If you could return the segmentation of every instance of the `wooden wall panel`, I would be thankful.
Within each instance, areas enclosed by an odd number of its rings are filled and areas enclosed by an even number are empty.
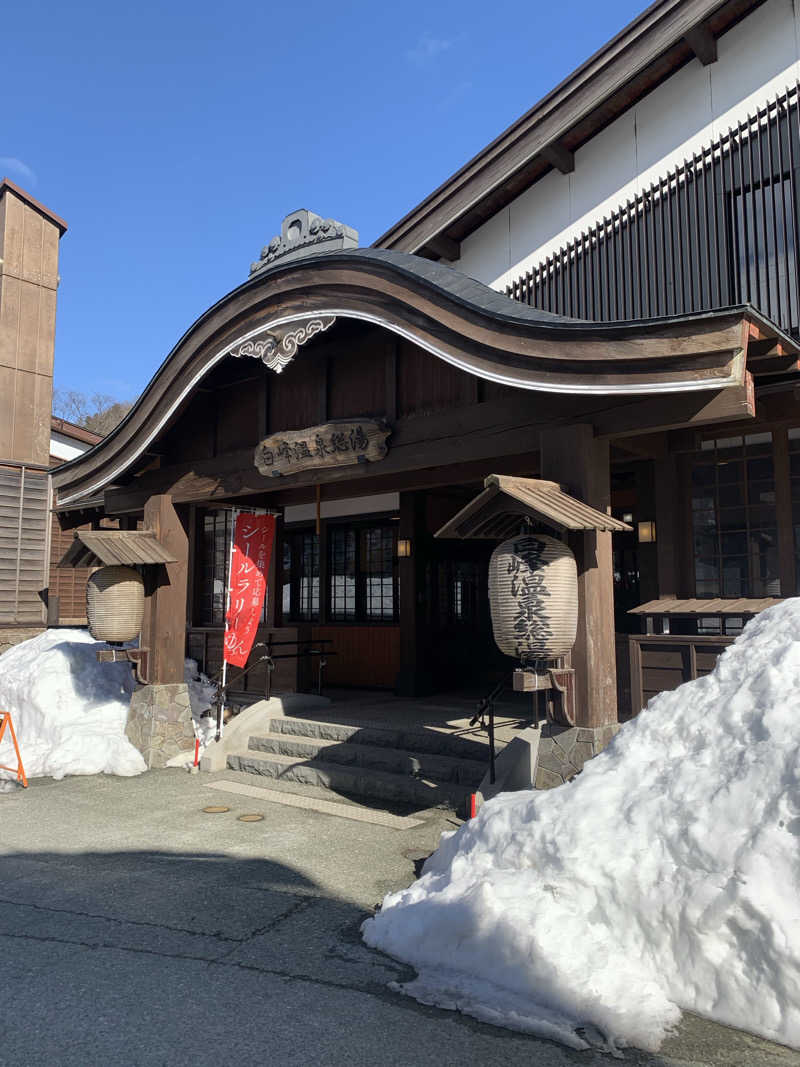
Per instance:
[[[734,637],[697,635],[629,635],[630,691],[631,714],[636,715],[652,697],[660,692],[671,691],[686,682],[709,673],[714,668],[717,658],[734,639]]]
[[[324,647],[335,654],[330,656],[324,675],[325,684],[372,688],[394,688],[400,667],[400,626],[321,626],[313,628],[312,634],[315,640],[331,639],[332,643]]]
[[[486,380],[480,380],[478,384],[480,399],[489,402],[495,402],[505,400],[519,400],[520,391],[510,386]]]
[[[301,350],[297,357],[279,374],[271,374],[269,381],[269,401],[268,434],[282,430],[301,429],[325,422],[325,389],[326,361],[320,358],[310,358]]]
[[[58,597],[59,606],[58,619],[59,624],[86,625],[86,587],[89,577],[96,568],[92,567],[70,568],[59,568],[58,564],[72,543],[76,530],[61,530],[57,519],[54,515],[51,520],[51,542],[49,580],[48,587],[50,597]],[[117,529],[119,523],[115,520],[103,519],[100,526],[104,529]],[[91,529],[91,524],[85,524],[77,529],[86,530]]]
[[[59,622],[86,624],[86,585],[92,568],[69,568],[59,569],[57,565],[72,543],[74,530],[62,531],[54,515],[51,521],[51,559],[49,581],[49,597],[57,596],[59,600]],[[91,529],[86,524],[80,529]]]
[[[222,454],[244,448],[255,448],[260,436],[259,411],[262,395],[257,381],[248,381],[240,384],[217,390],[214,396],[217,412],[217,429],[216,452]]]
[[[351,354],[343,353],[331,359],[329,366],[328,387],[328,415],[330,419],[353,417],[365,415],[382,416],[387,414],[386,385],[387,343],[377,337],[372,344]]]
[[[163,463],[167,465],[211,458],[215,455],[216,423],[216,396],[213,392],[202,389],[193,394],[184,411],[179,417],[177,422],[164,436],[159,444],[164,454]]]
[[[399,344],[397,376],[397,400],[398,416],[419,415],[449,408],[458,407],[477,402],[477,378],[458,369],[409,342],[403,341]]]
[[[187,629],[186,655],[196,661],[200,670],[215,679],[222,666],[223,632],[222,627],[192,627]],[[276,659],[271,684],[273,693],[304,691],[310,691],[316,681],[316,663],[306,658],[288,658]],[[228,667],[229,689],[235,700],[237,696],[245,696],[249,700],[263,699],[266,689],[266,665],[258,664],[246,675],[238,668]],[[277,628],[259,627],[254,642],[266,642],[270,634],[275,642],[295,641],[309,638],[308,627],[285,627]],[[291,645],[273,649],[276,654],[293,653],[297,649]],[[264,650],[254,649],[247,664],[255,663]]]

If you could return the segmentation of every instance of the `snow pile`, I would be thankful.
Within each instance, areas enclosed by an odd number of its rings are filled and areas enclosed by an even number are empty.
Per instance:
[[[611,1051],[628,1044],[655,1051],[685,1009],[799,1048],[800,1044],[800,598],[780,604],[755,618],[720,659],[713,674],[658,696],[574,782],[551,791],[504,794],[484,805],[477,818],[447,836],[410,889],[387,896],[379,913],[362,926],[365,941],[415,966],[420,977],[401,989],[424,1002],[461,1010],[486,1021],[555,1038],[577,1049],[602,1043]]]
[[[136,775],[147,769],[141,755],[124,735],[131,695],[136,684],[130,663],[98,663],[95,650],[108,646],[93,639],[86,629],[52,629],[13,647],[0,657],[0,710],[11,711],[27,777],[63,777],[67,775],[106,773],[124,776]],[[216,690],[198,670],[194,660],[185,660],[185,670],[196,731],[201,724],[200,716],[213,702]],[[0,746],[0,764],[16,766],[16,759],[8,732]],[[11,773],[0,771],[0,791],[11,789]]]
[[[128,663],[98,663],[95,649],[107,646],[94,640],[85,629],[53,629],[15,646],[0,656],[0,710],[11,711],[27,777],[50,776],[59,779],[66,775],[106,773],[127,776],[138,774],[146,769],[142,756],[126,738],[124,732],[134,679]],[[0,745],[0,763],[11,766],[16,762],[8,735]]]

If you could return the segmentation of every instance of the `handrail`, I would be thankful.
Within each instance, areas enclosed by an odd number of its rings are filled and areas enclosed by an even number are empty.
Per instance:
[[[494,687],[489,694],[478,702],[476,713],[470,721],[470,727],[480,723],[481,729],[487,730],[490,752],[490,783],[495,784],[496,778],[495,763],[496,759],[495,746],[495,723],[494,718],[495,702],[508,685],[508,679],[505,675]],[[488,726],[485,720],[488,712]]]
[[[265,699],[271,699],[271,681],[276,659],[298,659],[304,656],[319,657],[317,692],[321,697],[324,668],[327,666],[327,656],[338,654],[324,649],[304,649],[294,653],[272,655],[272,648],[281,645],[321,644],[332,643],[332,639],[324,639],[317,641],[306,639],[295,641],[273,642],[269,641],[254,643],[251,653],[260,647],[266,651],[234,678],[237,683],[259,664],[266,663]],[[222,667],[218,672],[210,677],[208,681],[217,683],[217,716],[215,740],[220,741],[223,711],[230,684],[222,685],[220,679]]]

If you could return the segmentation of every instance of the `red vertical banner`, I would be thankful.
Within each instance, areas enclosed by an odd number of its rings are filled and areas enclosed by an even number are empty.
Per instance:
[[[275,533],[275,517],[271,515],[257,515],[242,513],[236,517],[230,571],[229,598],[224,641],[224,660],[233,666],[244,667],[253,645],[265,597],[270,563]]]

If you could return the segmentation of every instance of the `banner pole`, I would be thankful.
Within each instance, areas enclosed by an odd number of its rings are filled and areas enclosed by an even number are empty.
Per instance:
[[[235,537],[236,523],[240,510],[234,507],[231,511],[231,529],[228,550],[224,617],[225,623],[225,633],[227,633],[231,596],[231,581],[232,565]],[[217,718],[215,740],[219,742],[221,735],[223,713],[224,709],[227,673],[227,661],[225,653],[225,642],[223,636],[223,660],[221,678],[217,700]]]

